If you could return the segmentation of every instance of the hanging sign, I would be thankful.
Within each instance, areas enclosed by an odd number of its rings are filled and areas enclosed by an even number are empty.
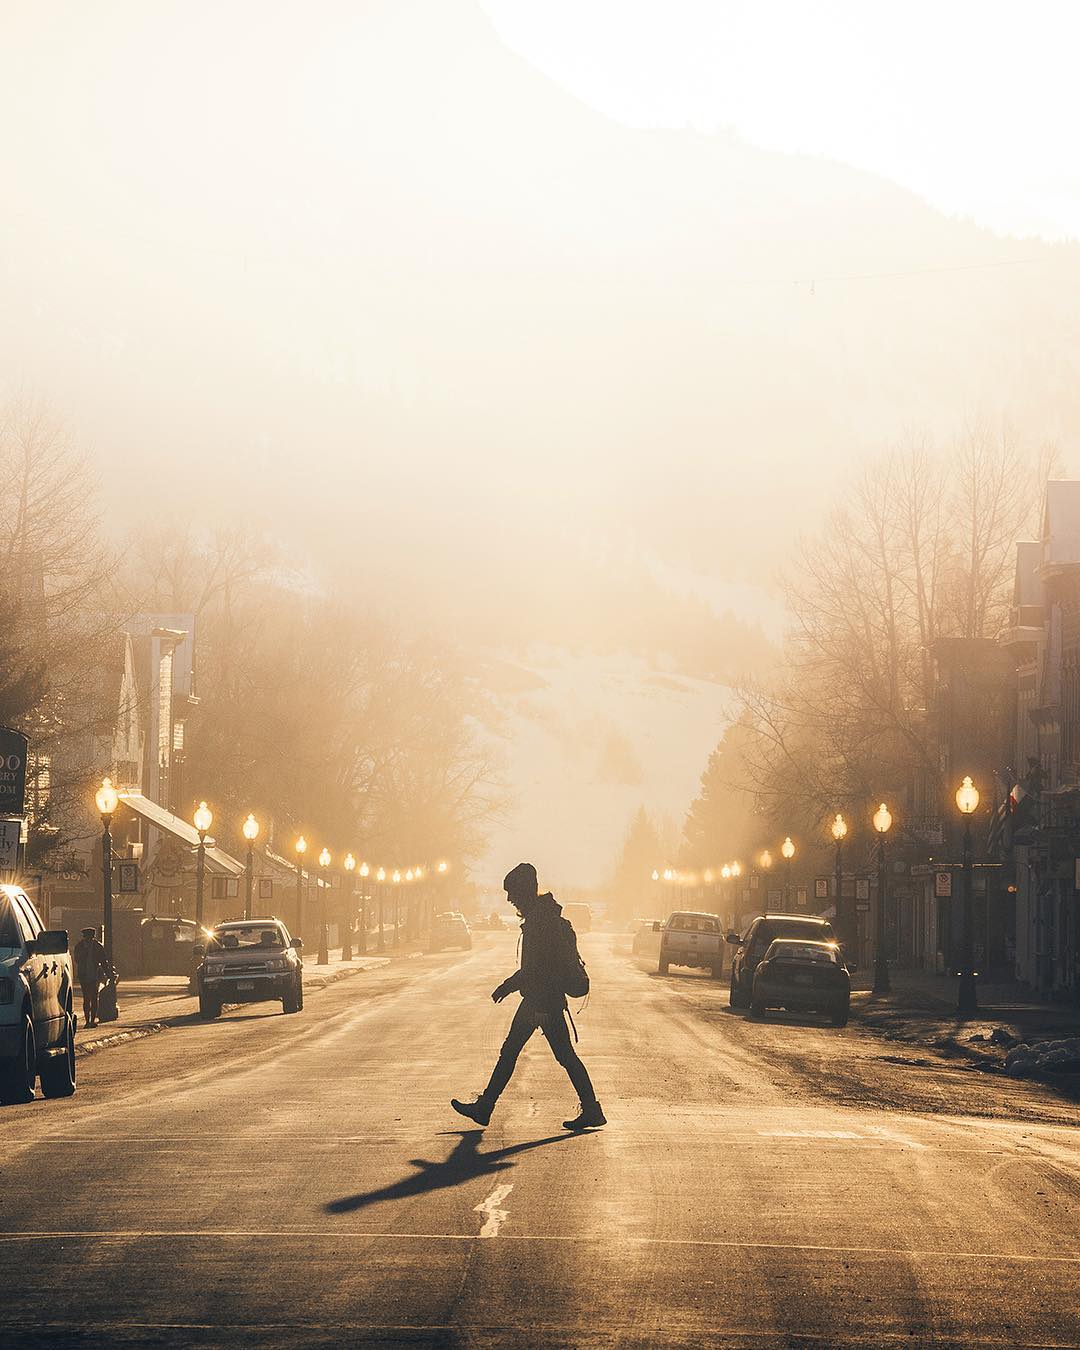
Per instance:
[[[19,732],[6,728],[0,728],[0,814],[22,815],[24,811],[28,744],[27,738]]]
[[[948,871],[937,871],[935,874],[935,889],[934,893],[936,898],[951,898],[952,894],[952,874]]]

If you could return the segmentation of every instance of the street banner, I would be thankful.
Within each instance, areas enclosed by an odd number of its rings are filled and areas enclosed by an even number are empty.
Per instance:
[[[829,899],[829,878],[817,877],[814,882],[814,891],[815,899]]]
[[[870,883],[869,878],[857,878],[855,895],[857,900],[869,900],[870,890]]]
[[[26,737],[19,732],[6,728],[0,728],[0,814],[21,816],[24,812],[28,742]]]
[[[118,892],[127,894],[138,893],[139,889],[139,867],[137,861],[119,861],[118,868]]]
[[[14,873],[17,867],[18,851],[22,828],[22,820],[0,820],[0,873]]]
[[[273,878],[259,878],[258,883],[258,898],[261,900],[273,900]]]

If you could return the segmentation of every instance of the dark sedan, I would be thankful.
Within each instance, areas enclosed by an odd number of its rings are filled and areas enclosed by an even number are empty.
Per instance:
[[[833,942],[792,939],[777,939],[772,942],[754,973],[751,1012],[753,1016],[763,1016],[768,1008],[782,1008],[792,1011],[812,1010],[827,1013],[835,1025],[842,1026],[848,1022],[850,997],[850,977],[838,945]]]

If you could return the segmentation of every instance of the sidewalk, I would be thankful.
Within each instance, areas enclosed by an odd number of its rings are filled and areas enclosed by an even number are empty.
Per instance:
[[[174,975],[159,975],[121,979],[118,988],[118,1020],[88,1028],[83,1027],[81,1000],[75,1001],[79,1024],[76,1041],[76,1054],[83,1055],[163,1031],[180,1020],[198,1017],[197,997],[190,993],[188,978]],[[372,952],[342,962],[340,948],[329,951],[329,962],[325,965],[318,964],[316,950],[305,952],[304,985],[306,993],[314,992],[347,977],[389,965],[392,960],[409,959],[422,953],[422,947],[414,942],[395,948],[388,946],[383,954]]]
[[[977,984],[979,1012],[961,1015],[956,1009],[958,979],[953,976],[937,976],[926,971],[890,970],[892,993],[876,998],[868,988],[873,972],[861,972],[852,996],[852,1018],[884,1039],[922,1046],[947,1056],[960,1057],[987,1072],[1006,1072],[1015,1077],[1035,1077],[1070,1090],[1080,1090],[1080,1008],[1039,1001],[1012,982]]]

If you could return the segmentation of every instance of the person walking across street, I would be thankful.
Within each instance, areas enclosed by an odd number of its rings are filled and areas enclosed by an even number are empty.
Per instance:
[[[450,1101],[455,1111],[480,1125],[487,1126],[497,1100],[509,1082],[522,1049],[537,1029],[543,1034],[557,1062],[565,1069],[581,1101],[578,1116],[564,1122],[564,1128],[575,1131],[602,1126],[607,1123],[587,1070],[573,1046],[567,1024],[567,995],[582,996],[588,992],[588,978],[577,952],[575,931],[550,893],[539,894],[536,869],[531,863],[521,863],[503,879],[508,900],[522,917],[520,968],[493,991],[492,1000],[498,1004],[514,991],[522,996],[487,1087],[475,1102]]]
[[[97,939],[95,927],[85,927],[73,953],[77,976],[82,991],[84,1018],[84,1026],[95,1026],[98,1021],[100,987],[109,974],[105,948]]]

